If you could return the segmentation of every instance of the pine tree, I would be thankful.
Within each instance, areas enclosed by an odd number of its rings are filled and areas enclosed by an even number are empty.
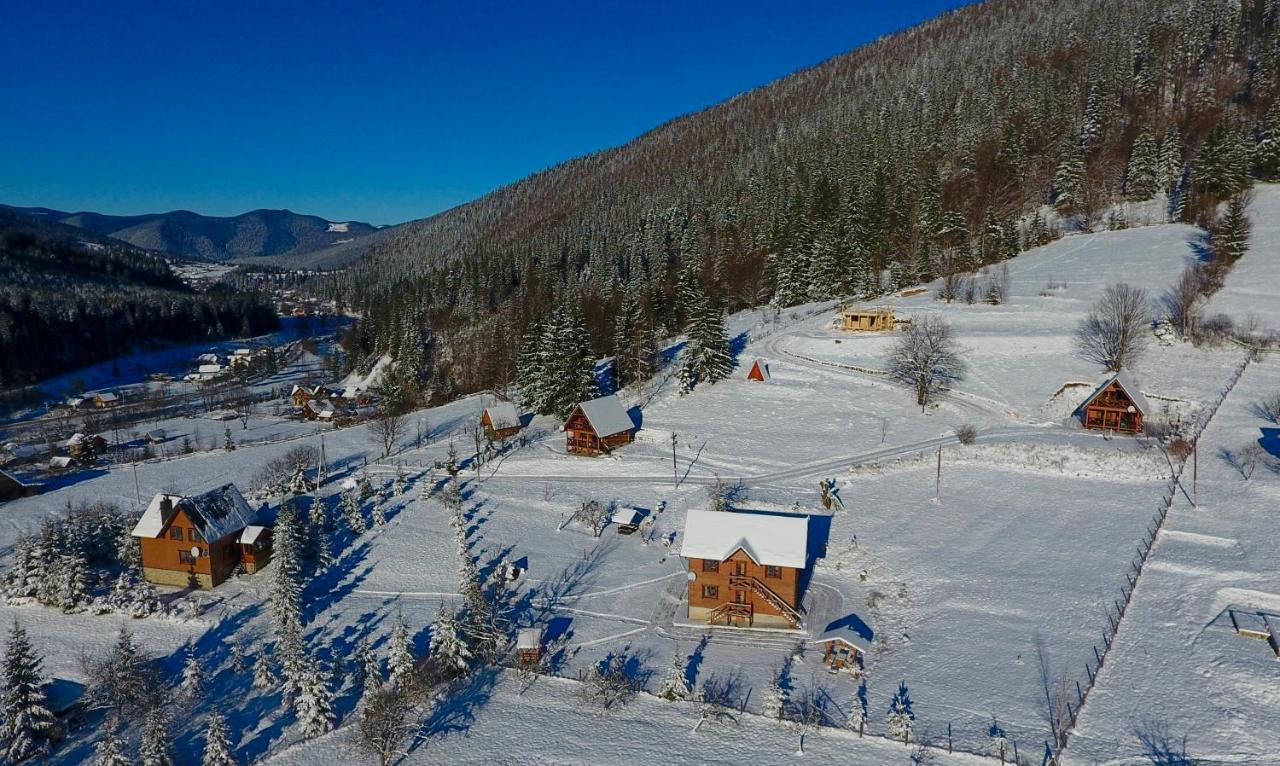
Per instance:
[[[224,443],[223,447],[225,451],[233,451],[236,447],[231,432],[230,426],[226,425],[224,432]]]
[[[357,646],[356,655],[354,659],[364,694],[383,685],[384,680],[380,661],[372,646],[367,639],[362,639]]]
[[[226,720],[222,714],[216,711],[210,714],[206,723],[205,736],[205,744],[202,758],[201,766],[237,766],[237,762],[234,756],[229,731]]]
[[[306,650],[302,640],[302,573],[297,536],[299,528],[298,519],[291,503],[281,507],[274,532],[273,575],[271,602],[272,620],[276,638],[276,652],[279,657],[283,691],[287,699],[292,699],[298,692],[306,662]]]
[[[0,692],[0,760],[14,764],[35,756],[47,754],[58,732],[56,719],[48,707],[43,687],[42,660],[21,625],[15,620],[10,631],[4,659],[3,683]]]
[[[242,641],[236,640],[231,645],[229,656],[231,670],[237,674],[241,674],[245,672],[249,669],[249,663],[244,644]]]
[[[786,710],[787,696],[782,683],[783,674],[781,670],[774,672],[767,687],[760,714],[773,719],[782,719]]]
[[[688,679],[684,660],[678,646],[673,654],[672,663],[664,679],[658,696],[669,701],[683,701],[689,699],[692,692]]]
[[[473,658],[473,654],[460,625],[456,614],[449,610],[442,609],[432,627],[430,645],[430,653],[454,672],[461,674],[467,671]]]
[[[39,585],[45,571],[41,557],[41,548],[38,537],[28,536],[21,539],[15,546],[12,562],[3,579],[3,594],[11,599],[35,597],[40,590]]]
[[[170,722],[165,707],[157,705],[148,711],[143,722],[143,730],[139,753],[139,766],[174,766],[174,759],[170,734]]]
[[[302,676],[294,702],[295,714],[302,728],[303,737],[314,737],[329,731],[332,727],[335,720],[335,716],[332,705],[332,696],[328,686],[327,673],[312,659]]]
[[[60,557],[57,575],[54,579],[57,585],[57,590],[53,605],[60,607],[64,612],[75,612],[89,602],[88,585],[88,567],[83,554],[75,548],[70,548]]]
[[[705,296],[699,295],[690,311],[691,318],[679,374],[684,390],[689,391],[700,382],[714,383],[727,376],[732,369],[733,363],[722,312],[711,304]]]
[[[158,593],[153,585],[144,578],[139,565],[131,564],[124,567],[118,575],[112,590],[107,599],[108,605],[115,611],[136,618],[140,618],[160,613],[163,609]]]
[[[354,492],[345,492],[342,497],[341,505],[343,518],[347,526],[353,534],[358,535],[363,534],[367,529],[360,505],[360,501]]]
[[[392,487],[393,495],[398,496],[403,494],[406,490],[406,478],[402,464],[397,461],[395,476]]]
[[[1054,203],[1060,211],[1073,212],[1084,203],[1084,159],[1078,147],[1071,146],[1066,149],[1055,172],[1053,183]]]
[[[1197,155],[1192,176],[1195,186],[1202,192],[1218,200],[1227,199],[1247,186],[1249,158],[1239,134],[1223,119],[1212,131]]]
[[[902,682],[891,701],[886,722],[888,737],[905,742],[909,741],[913,730],[915,717],[906,684]]]
[[[1156,143],[1150,127],[1145,127],[1134,141],[1125,173],[1125,193],[1130,200],[1148,200],[1157,193],[1159,187],[1158,178],[1158,155]]]
[[[1280,178],[1280,98],[1276,98],[1258,127],[1253,152],[1253,165],[1261,179],[1271,181]]]
[[[179,689],[181,693],[189,699],[199,699],[205,688],[205,676],[203,667],[193,647],[188,647],[186,653]]]
[[[288,483],[289,491],[296,496],[305,495],[314,489],[314,485],[306,478],[305,471],[305,466],[299,464],[294,467],[293,472]]]
[[[1230,199],[1226,212],[1216,234],[1215,248],[1229,263],[1233,263],[1245,254],[1248,248],[1251,229],[1251,224],[1247,213],[1245,197],[1238,193]]]
[[[253,665],[253,677],[252,684],[254,688],[264,690],[274,688],[276,681],[275,674],[271,657],[263,650],[255,658]]]
[[[103,738],[96,746],[91,766],[134,766],[134,761],[125,755],[122,742],[119,733],[119,725],[114,716],[109,716],[104,726],[104,733]]]
[[[388,675],[387,682],[394,686],[403,686],[412,675],[415,663],[413,655],[411,638],[408,626],[400,614],[393,629],[388,649]]]
[[[372,510],[372,517],[373,523],[377,526],[385,526],[388,522],[384,502],[380,500],[374,502]]]

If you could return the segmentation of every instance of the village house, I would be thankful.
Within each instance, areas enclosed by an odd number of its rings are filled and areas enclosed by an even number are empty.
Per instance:
[[[294,384],[290,394],[290,398],[294,406],[299,407],[304,407],[313,397],[312,391],[303,386]]]
[[[895,321],[893,309],[889,307],[872,307],[868,308],[848,307],[841,307],[842,329],[848,331],[889,331],[894,329]]]
[[[1106,381],[1080,406],[1079,411],[1082,423],[1087,429],[1139,434],[1143,429],[1144,418],[1151,414],[1151,406],[1125,370],[1121,370]]]
[[[246,536],[244,532],[254,525],[254,514],[234,484],[227,484],[203,494],[190,497],[162,493],[155,496],[132,531],[132,536],[139,540],[144,577],[153,583],[183,587],[194,584],[203,589],[213,588],[225,581],[242,562],[247,572],[251,563],[245,560],[245,545],[251,548],[252,565],[255,572],[270,556],[270,537],[265,530]]]
[[[756,358],[752,363],[747,375],[747,381],[765,382],[771,379],[770,372],[767,364],[764,360]]]
[[[490,441],[500,441],[515,435],[521,428],[521,421],[514,404],[510,402],[499,402],[485,408],[481,417],[481,422]]]
[[[681,553],[689,567],[688,618],[693,621],[744,627],[800,628],[800,598],[808,565],[808,516],[731,511],[711,511],[691,510],[687,515]]]
[[[327,399],[318,399],[314,398],[308,400],[303,407],[302,413],[307,420],[324,421],[330,421],[335,417],[336,411],[334,404]]]
[[[101,392],[94,395],[94,406],[99,409],[107,409],[117,407],[121,403],[121,399],[119,395],[113,392]]]
[[[76,460],[89,460],[105,452],[110,444],[102,435],[87,435],[78,432],[59,445],[64,449],[70,457]]]
[[[569,453],[594,456],[608,453],[616,448],[633,442],[637,428],[622,402],[615,394],[577,404],[565,424],[566,449]]]
[[[253,351],[248,348],[240,348],[233,351],[228,358],[228,367],[233,368],[243,366],[247,367],[251,364],[253,357]]]
[[[197,365],[214,364],[218,364],[222,361],[217,353],[209,352],[197,356]]]
[[[33,496],[41,491],[42,485],[20,474],[0,469],[0,501],[4,501]]]

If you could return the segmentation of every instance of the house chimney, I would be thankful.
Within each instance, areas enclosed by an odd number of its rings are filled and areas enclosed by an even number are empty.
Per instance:
[[[162,513],[162,517],[165,517],[172,513],[173,509],[173,501],[168,495],[162,496],[160,504],[160,509]]]

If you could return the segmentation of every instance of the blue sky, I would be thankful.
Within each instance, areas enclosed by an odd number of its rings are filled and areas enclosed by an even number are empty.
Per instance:
[[[963,3],[952,1],[823,3],[698,0],[683,2],[296,2],[7,2],[0,30],[0,88],[8,109],[0,121],[0,203],[124,214],[186,209],[225,216],[260,207],[287,208],[333,219],[393,223],[430,215],[566,159],[623,142],[666,120],[705,107]]]

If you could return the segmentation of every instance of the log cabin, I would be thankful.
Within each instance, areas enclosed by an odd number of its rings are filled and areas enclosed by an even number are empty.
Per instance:
[[[521,420],[514,404],[510,402],[500,402],[485,408],[482,414],[481,421],[489,441],[500,441],[513,436],[521,430]]]
[[[841,312],[842,322],[841,326],[844,331],[890,331],[894,329],[895,321],[893,309],[888,307],[859,308],[855,307],[842,307]]]
[[[203,589],[213,588],[225,581],[234,571],[244,560],[243,532],[253,525],[254,514],[234,484],[227,484],[203,494],[189,497],[163,493],[156,495],[130,534],[139,540],[144,577],[150,582],[181,587],[195,585]],[[252,552],[255,572],[269,556],[270,536],[260,533],[249,537],[258,548]]]
[[[771,379],[770,372],[767,364],[764,360],[756,358],[753,362],[747,374],[747,381],[765,382]]]
[[[808,516],[731,511],[692,511],[687,514],[681,553],[688,565],[688,615],[690,620],[741,627],[766,627],[797,628],[801,626],[800,599],[808,566]]]
[[[1142,433],[1144,420],[1151,412],[1151,406],[1125,370],[1121,370],[1102,384],[1079,408],[1082,423],[1087,429],[1130,433]]]
[[[619,447],[632,442],[637,429],[630,415],[617,395],[611,395],[580,403],[576,406],[564,425],[566,449],[569,453],[594,456],[606,454]]]

